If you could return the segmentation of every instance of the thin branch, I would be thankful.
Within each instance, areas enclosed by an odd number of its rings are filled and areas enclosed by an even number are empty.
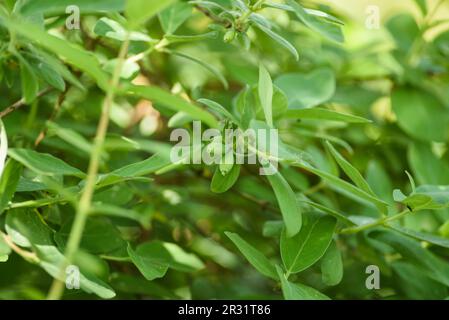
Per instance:
[[[0,112],[0,119],[4,117],[18,109],[24,106],[28,105],[23,98],[21,99],[5,109]],[[50,87],[47,88],[41,91],[37,94],[36,99],[41,97],[45,95],[54,90],[54,88]]]
[[[78,250],[82,237],[88,215],[91,210],[92,202],[92,198],[94,193],[98,175],[100,161],[108,128],[109,122],[110,111],[115,98],[116,90],[120,83],[120,76],[127,53],[130,41],[128,33],[125,40],[122,44],[118,57],[118,62],[116,66],[109,86],[107,90],[105,99],[103,103],[102,110],[94,142],[94,146],[91,154],[86,182],[85,186],[81,195],[65,251],[65,259],[59,267],[59,277],[55,277],[48,295],[48,300],[59,300],[64,292],[64,284],[60,279],[64,278],[66,267],[73,263],[75,255]]]

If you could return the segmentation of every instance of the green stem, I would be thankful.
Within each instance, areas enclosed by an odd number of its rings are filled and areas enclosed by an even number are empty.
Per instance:
[[[405,216],[412,212],[408,209],[405,210],[395,215],[385,217],[377,220],[371,223],[365,224],[360,226],[342,229],[340,233],[343,234],[352,234],[356,233],[372,228],[385,225],[390,222],[393,221],[400,219]]]
[[[65,262],[60,266],[59,273],[59,277],[54,280],[48,295],[48,300],[57,300],[61,298],[64,290],[64,284],[60,279],[64,278],[65,271],[66,267],[72,263],[75,255],[78,250],[88,215],[91,209],[93,195],[98,175],[99,167],[104,143],[109,123],[109,118],[110,110],[114,100],[116,90],[119,84],[121,71],[128,51],[129,43],[129,34],[128,34],[120,49],[117,66],[116,65],[110,85],[107,90],[105,99],[102,108],[102,112],[98,126],[90,161],[87,175],[86,184],[80,199],[75,218],[69,237],[65,253]]]

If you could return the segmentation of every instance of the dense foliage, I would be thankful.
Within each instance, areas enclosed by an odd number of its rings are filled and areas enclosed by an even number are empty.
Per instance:
[[[330,6],[313,1],[269,0],[1,0],[0,9],[0,299],[114,298],[129,299],[442,299],[449,297],[449,94],[449,19],[441,19],[440,11],[448,13],[448,1],[406,0],[408,11],[389,15],[374,5],[367,9],[367,22],[356,22]],[[270,154],[262,142],[253,147],[260,160],[255,165],[230,162],[186,164],[189,157],[174,163],[170,155],[175,141],[169,137],[176,127],[193,133],[195,120],[201,121],[201,128],[279,130],[278,154]],[[220,138],[189,149],[192,154],[223,152]],[[266,176],[259,169],[276,163],[279,169]]]

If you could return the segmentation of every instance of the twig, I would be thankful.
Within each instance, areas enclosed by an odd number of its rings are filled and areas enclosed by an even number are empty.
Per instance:
[[[64,100],[68,90],[68,87],[66,87],[66,90],[59,95],[55,103],[54,108],[52,113],[47,121],[47,123],[53,121],[56,117],[59,111],[61,105]],[[35,141],[34,145],[35,145],[36,148],[42,141],[46,136],[48,131],[48,126],[46,123],[44,127],[41,131]]]
[[[2,232],[0,232],[0,236],[4,238],[5,243],[15,252],[26,260],[33,263],[37,263],[39,262],[39,258],[37,257],[35,253],[27,251],[22,249],[16,245],[15,245],[10,236],[5,234]]]
[[[362,225],[355,227],[348,228],[341,230],[340,234],[352,234],[356,233],[372,228],[385,225],[389,222],[397,220],[407,215],[412,212],[407,207],[407,209],[397,214],[379,219],[370,223]]]
[[[23,98],[21,99],[5,109],[0,112],[0,119],[4,117],[18,109],[24,106],[28,105]],[[52,91],[53,91],[54,88],[49,87],[41,91],[37,94],[36,98],[39,98],[47,94]]]

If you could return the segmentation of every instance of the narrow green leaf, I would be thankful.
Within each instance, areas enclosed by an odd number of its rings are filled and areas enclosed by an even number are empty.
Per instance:
[[[216,78],[220,80],[226,90],[228,89],[229,85],[226,79],[222,73],[215,67],[201,60],[189,55],[185,54],[181,52],[165,49],[164,51],[170,54],[184,58],[192,61],[200,65],[206,69],[213,74]]]
[[[449,248],[449,239],[441,237],[432,234],[421,232],[420,232],[402,227],[398,225],[388,225],[388,227],[402,234],[410,237],[420,241],[424,241],[434,245],[446,248]]]
[[[282,259],[287,270],[288,274],[301,272],[311,266],[321,258],[325,253],[331,242],[336,225],[336,219],[329,216],[322,216],[310,213],[309,213],[301,230],[298,235],[290,238],[283,232],[280,243]]]
[[[163,105],[173,110],[178,111],[182,111],[191,115],[195,119],[203,121],[211,127],[218,128],[218,122],[211,114],[195,105],[191,104],[185,100],[179,97],[173,95],[157,87],[153,86],[130,86],[127,92],[128,94],[144,98]]]
[[[21,83],[22,91],[22,96],[25,102],[29,104],[29,103],[33,102],[36,97],[38,93],[39,88],[38,79],[30,64],[19,54],[17,56],[19,60],[20,64]]]
[[[331,110],[320,108],[307,108],[309,109],[304,109],[288,110],[284,116],[284,117],[289,118],[293,118],[319,120],[324,120],[341,122],[352,123],[361,123],[359,124],[371,123],[371,121],[364,118],[348,114],[341,113]]]
[[[298,19],[302,21],[306,26],[315,31],[319,33],[329,39],[338,42],[344,42],[344,37],[339,26],[321,21],[313,15],[309,13],[299,4],[293,0],[287,0],[287,4],[292,7]]]
[[[218,103],[214,101],[207,99],[202,98],[197,100],[198,102],[203,104],[207,106],[214,111],[223,116],[227,119],[232,121],[237,124],[239,124],[239,122],[233,114],[231,114],[228,110]]]
[[[421,246],[420,242],[409,238],[392,231],[377,231],[371,233],[370,236],[384,243],[393,248],[405,258],[412,262],[422,270],[422,272],[431,278],[449,287],[449,266],[446,261],[438,257],[433,253]]]
[[[281,36],[265,26],[261,24],[255,24],[255,26],[265,33],[275,41],[281,45],[289,51],[294,56],[296,60],[299,60],[299,56],[298,52],[294,46],[291,43]]]
[[[8,155],[12,158],[26,167],[30,169],[39,174],[47,176],[59,175],[63,175],[76,176],[82,178],[86,175],[82,171],[69,165],[63,161],[49,154],[41,153],[32,150],[26,149],[12,149],[12,148],[8,150]]]
[[[134,28],[144,23],[159,12],[166,8],[177,0],[161,0],[157,1],[139,0],[127,0],[125,12],[127,17],[130,22],[131,27]]]
[[[56,1],[52,0],[25,0],[23,5],[21,6],[20,11],[23,15],[29,15],[44,14],[45,16],[60,15],[66,14],[67,7],[73,5],[77,6],[82,14],[90,14],[90,13],[122,11],[124,9],[126,0],[98,0],[94,1],[88,0],[60,0]]]
[[[7,155],[8,151],[8,140],[7,136],[6,129],[1,119],[0,120],[0,177],[1,179],[4,168]]]
[[[0,179],[0,216],[12,199],[17,188],[20,178],[22,166],[17,162],[11,159],[7,163],[4,171]]]
[[[272,103],[273,101],[273,86],[271,77],[269,73],[264,66],[260,63],[259,70],[259,82],[258,89],[259,97],[265,116],[266,121],[269,126],[273,127]]]
[[[71,64],[77,68],[85,72],[97,81],[98,85],[103,89],[107,88],[109,83],[107,74],[103,71],[99,62],[94,55],[75,45],[57,37],[49,34],[37,26],[29,22],[12,20],[7,18],[1,17],[0,22],[6,25],[10,29],[27,38],[31,41],[61,57],[65,61]]]
[[[239,236],[238,234],[229,232],[224,232],[228,237],[237,247],[254,268],[255,268],[262,274],[277,281],[277,275],[276,270],[273,264],[259,251]]]
[[[364,202],[372,203],[376,206],[385,207],[389,205],[378,198],[373,196],[345,181],[327,172],[314,168],[310,166],[299,163],[294,163],[291,165],[299,167],[318,176],[327,181],[332,185],[339,189],[340,189],[348,193]]]
[[[331,143],[326,142],[326,146],[338,164],[345,173],[354,183],[358,187],[367,193],[373,195],[371,196],[376,196],[369,185],[359,171],[353,166],[333,147]]]
[[[296,198],[295,194],[288,183],[282,175],[277,171],[272,175],[268,175],[267,178],[271,185],[273,189],[277,199],[283,218],[286,228],[288,237],[292,237],[298,233],[301,229],[302,223],[302,216],[300,208]]]
[[[128,165],[111,172],[110,176],[131,177],[135,177],[147,175],[155,172],[171,164],[170,158],[157,154],[145,160]]]
[[[323,212],[328,214],[345,223],[351,226],[355,226],[356,224],[348,218],[341,213],[335,210],[322,205],[311,201],[305,200],[300,199],[299,201],[309,205]]]

